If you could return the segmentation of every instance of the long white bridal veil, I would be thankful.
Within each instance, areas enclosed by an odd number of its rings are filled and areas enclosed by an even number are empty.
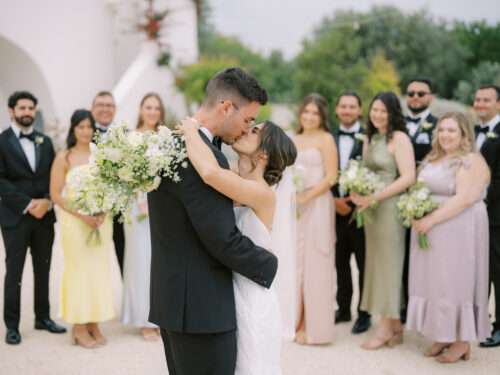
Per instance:
[[[292,341],[295,335],[296,307],[296,228],[297,223],[296,212],[296,190],[293,181],[293,176],[292,167],[287,167],[284,172],[281,180],[276,188],[276,207],[274,215],[272,233],[272,251],[278,258],[278,269],[275,283],[280,305],[283,327],[283,334],[285,339]]]

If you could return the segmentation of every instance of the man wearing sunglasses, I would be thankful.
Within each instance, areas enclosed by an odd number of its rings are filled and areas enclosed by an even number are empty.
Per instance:
[[[408,114],[405,118],[408,135],[410,136],[415,154],[415,159],[418,166],[430,151],[432,147],[432,136],[437,122],[437,118],[431,114],[429,107],[434,97],[432,91],[433,84],[429,78],[423,77],[416,77],[409,82],[406,92],[406,102],[408,109]],[[406,323],[406,314],[408,299],[408,279],[409,257],[409,252],[410,230],[406,232],[406,249],[403,273],[403,294],[404,292],[403,306],[401,310],[401,319],[402,323]]]

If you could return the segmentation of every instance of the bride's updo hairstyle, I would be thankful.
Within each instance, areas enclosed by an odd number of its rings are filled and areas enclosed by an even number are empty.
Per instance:
[[[297,156],[297,151],[293,142],[287,134],[276,124],[270,121],[266,121],[261,131],[261,142],[259,149],[267,155],[267,164],[264,173],[264,178],[268,185],[272,186],[276,184],[281,180],[282,174],[286,167],[293,165]]]

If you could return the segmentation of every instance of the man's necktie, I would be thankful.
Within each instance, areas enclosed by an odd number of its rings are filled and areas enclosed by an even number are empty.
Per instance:
[[[418,124],[420,122],[421,118],[417,117],[418,118],[413,118],[409,116],[407,116],[406,115],[405,120],[407,123],[412,122],[416,124]]]
[[[354,139],[355,133],[356,132],[348,132],[341,129],[340,128],[338,132],[339,136],[348,136]]]
[[[476,125],[474,128],[476,136],[477,136],[482,133],[485,134],[487,134],[489,131],[489,126],[486,126]]]
[[[35,136],[34,132],[27,134],[21,132],[19,136],[19,139],[25,138],[31,141],[31,142],[35,142]]]

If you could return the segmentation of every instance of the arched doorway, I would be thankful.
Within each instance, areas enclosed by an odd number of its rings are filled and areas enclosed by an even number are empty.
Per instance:
[[[0,131],[9,126],[10,120],[8,112],[7,101],[10,94],[15,91],[20,90],[27,90],[31,92],[38,98],[39,102],[38,108],[40,113],[37,116],[36,123],[36,127],[42,130],[44,127],[44,120],[54,121],[56,117],[54,104],[48,83],[43,73],[33,58],[20,46],[0,35],[0,67]]]

